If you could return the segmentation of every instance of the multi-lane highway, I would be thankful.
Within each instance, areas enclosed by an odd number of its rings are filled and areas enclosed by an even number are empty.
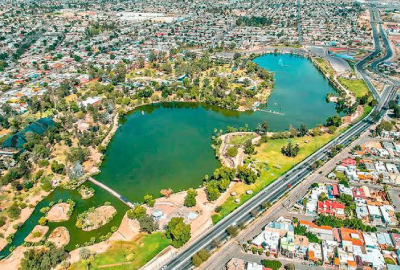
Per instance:
[[[381,51],[381,46],[379,37],[377,32],[375,20],[375,17],[378,16],[375,9],[370,8],[370,13],[371,27],[373,32],[374,44],[374,51],[356,64],[355,67],[357,72],[363,79],[374,96],[374,98],[378,100],[379,98],[379,94],[376,90],[375,88],[370,81],[365,71],[364,66],[378,56]],[[376,64],[380,62],[381,61],[377,60]]]

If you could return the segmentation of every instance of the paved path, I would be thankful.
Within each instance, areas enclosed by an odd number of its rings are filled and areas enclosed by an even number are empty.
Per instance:
[[[102,188],[107,191],[111,194],[117,198],[129,207],[132,208],[134,208],[134,204],[131,202],[129,200],[118,193],[104,184],[98,181],[91,177],[89,177],[88,180],[94,184]]]

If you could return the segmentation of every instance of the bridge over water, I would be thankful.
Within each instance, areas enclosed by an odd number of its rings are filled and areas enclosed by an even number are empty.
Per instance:
[[[124,197],[109,187],[102,183],[98,181],[91,177],[89,177],[88,180],[94,184],[100,187],[108,192],[125,204],[129,207],[132,208],[134,208],[135,204],[131,202],[125,197]]]

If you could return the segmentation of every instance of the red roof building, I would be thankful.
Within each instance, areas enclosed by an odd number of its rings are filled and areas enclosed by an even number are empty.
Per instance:
[[[345,205],[339,202],[335,201],[332,201],[326,200],[324,201],[319,201],[318,204],[318,213],[320,214],[331,215],[340,218],[345,218],[345,214],[344,209],[345,211]]]
[[[353,197],[355,198],[359,198],[366,199],[365,193],[363,189],[364,188],[354,188],[352,189]]]
[[[338,197],[340,194],[340,192],[337,184],[333,184],[332,187],[332,194],[334,197]]]
[[[356,160],[349,158],[347,158],[343,160],[341,165],[346,167],[349,166],[356,166],[357,163]]]

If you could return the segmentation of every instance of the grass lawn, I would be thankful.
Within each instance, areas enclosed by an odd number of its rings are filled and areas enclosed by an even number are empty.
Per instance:
[[[360,98],[365,95],[369,93],[369,90],[367,86],[363,80],[361,79],[357,79],[351,80],[353,79],[347,79],[340,77],[338,79],[339,81],[344,87],[353,92],[356,98]]]
[[[90,269],[99,269],[105,265],[114,265],[109,267],[105,267],[104,269],[139,269],[159,253],[170,244],[170,240],[161,232],[150,234],[141,234],[132,241],[118,241],[114,243],[103,253],[97,254],[94,259],[90,259],[91,266]],[[72,265],[70,269],[75,270],[86,269],[86,261],[80,261]]]
[[[325,58],[315,58],[315,59],[318,65],[324,72],[325,73],[329,75],[329,76],[333,76],[334,75],[334,71],[331,67],[329,63]]]
[[[394,262],[391,258],[385,257],[384,259],[386,264],[396,265],[395,260]]]
[[[261,175],[257,182],[251,185],[247,185],[243,183],[237,183],[234,187],[232,191],[236,192],[237,196],[228,198],[218,209],[217,213],[212,216],[213,223],[215,224],[258,192],[271,183],[290,169],[334,138],[335,135],[331,134],[323,134],[322,136],[316,137],[307,136],[300,138],[283,139],[271,140],[256,148],[257,154],[252,157],[256,165],[261,171]],[[281,148],[289,143],[290,140],[293,144],[300,144],[300,151],[296,157],[291,158],[284,156],[281,152]],[[252,190],[253,194],[249,195],[245,194],[247,190]],[[233,201],[237,198],[240,198],[240,202],[238,205]]]
[[[256,135],[252,134],[246,134],[248,135],[238,136],[232,136],[230,139],[229,144],[231,144],[235,146],[243,145],[247,140],[252,139],[256,137]]]
[[[366,103],[363,107],[363,114],[357,119],[359,120],[363,119],[365,117],[371,112],[373,108],[367,104]]]

